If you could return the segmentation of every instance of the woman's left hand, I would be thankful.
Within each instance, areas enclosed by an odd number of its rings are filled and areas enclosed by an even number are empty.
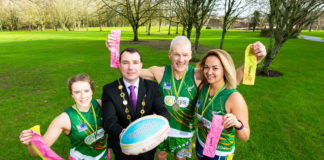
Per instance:
[[[223,121],[224,128],[227,128],[225,129],[232,127],[239,128],[241,127],[241,123],[239,122],[234,114],[228,113],[224,116],[224,123]]]

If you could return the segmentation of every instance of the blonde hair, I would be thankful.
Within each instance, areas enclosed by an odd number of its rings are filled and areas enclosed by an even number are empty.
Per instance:
[[[221,61],[224,71],[224,79],[226,83],[226,88],[233,89],[235,89],[237,86],[236,73],[235,66],[231,57],[226,51],[219,49],[212,49],[214,50],[209,50],[207,53],[198,64],[197,67],[203,70],[203,68],[205,65],[207,58],[211,56],[215,56]],[[203,82],[207,84],[207,81],[205,77],[204,78]]]

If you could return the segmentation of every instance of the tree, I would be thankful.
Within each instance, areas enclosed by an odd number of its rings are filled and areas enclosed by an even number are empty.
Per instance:
[[[253,33],[255,31],[256,27],[260,22],[261,14],[259,11],[254,11],[251,24],[253,28]]]
[[[324,0],[284,0],[280,1],[274,0],[270,0],[270,12],[268,16],[268,20],[271,34],[270,39],[270,43],[268,48],[267,55],[265,58],[263,65],[262,70],[264,74],[269,75],[269,69],[270,65],[284,44],[292,35],[296,35],[300,33],[302,29],[306,28],[308,26],[312,23],[313,19],[317,19],[321,15],[323,14]],[[273,45],[273,40],[275,41]]]
[[[3,26],[6,19],[6,13],[5,9],[7,6],[7,5],[4,1],[0,1],[0,31],[3,31]]]
[[[194,12],[198,9],[194,8],[196,7],[197,0],[174,0],[174,1],[176,4],[176,13],[179,18],[180,18],[180,22],[183,26],[183,36],[184,34],[185,29],[187,33],[187,38],[190,40],[192,30],[194,23]]]
[[[196,0],[196,3],[194,3],[195,6],[193,7],[194,19],[194,24],[196,31],[196,36],[194,45],[193,60],[195,60],[198,49],[200,34],[201,30],[203,26],[208,20],[212,11],[214,8],[216,0]]]
[[[240,14],[244,11],[244,0],[225,0],[224,3],[224,15],[222,29],[222,38],[220,44],[220,49],[224,48],[223,47],[225,36],[227,32],[227,31],[236,20]]]
[[[138,28],[142,25],[143,25],[148,21],[149,21],[153,13],[155,12],[158,5],[164,1],[160,0],[109,0],[111,1],[106,0],[102,0],[107,6],[108,7],[113,10],[120,15],[126,18],[130,24],[133,30],[134,36],[134,41],[138,41]],[[148,2],[153,1],[150,3]]]

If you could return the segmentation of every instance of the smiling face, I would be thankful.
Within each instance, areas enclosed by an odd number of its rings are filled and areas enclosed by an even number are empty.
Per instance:
[[[93,93],[92,88],[91,90],[90,84],[86,81],[77,81],[72,84],[71,89],[72,90],[71,95],[78,107],[89,107],[90,105]]]
[[[190,46],[186,43],[177,43],[173,45],[172,48],[169,52],[169,57],[172,62],[172,66],[175,71],[178,72],[185,72],[189,64],[189,62],[191,58],[191,50]]]
[[[209,84],[225,83],[224,82],[224,71],[223,66],[221,62],[217,56],[210,56],[208,57],[207,57],[206,61],[203,67],[203,73],[205,78]]]
[[[121,56],[120,64],[120,68],[119,69],[123,77],[128,83],[133,84],[136,82],[139,77],[141,69],[142,69],[142,64],[140,56],[137,52],[131,53],[127,51],[125,51]]]

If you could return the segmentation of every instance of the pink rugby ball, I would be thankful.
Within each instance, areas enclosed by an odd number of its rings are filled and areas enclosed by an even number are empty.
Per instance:
[[[131,154],[138,154],[143,153],[149,151],[153,149],[168,137],[168,135],[170,128],[168,120],[162,116],[156,115],[148,115],[150,116],[145,116],[136,120],[127,127],[121,136],[120,143],[121,149]]]

